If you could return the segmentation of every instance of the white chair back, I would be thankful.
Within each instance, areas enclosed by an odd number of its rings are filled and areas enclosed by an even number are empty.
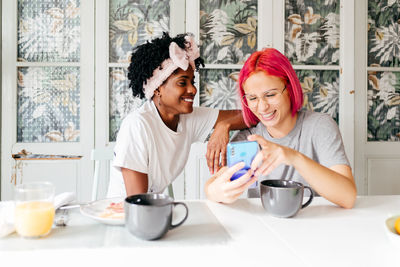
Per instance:
[[[92,201],[97,200],[97,196],[99,183],[100,171],[100,163],[102,162],[106,162],[109,164],[110,161],[113,160],[113,148],[111,147],[105,147],[107,148],[102,148],[92,149],[91,154],[91,160],[94,160],[95,162],[94,176],[93,180],[92,193],[91,199]]]

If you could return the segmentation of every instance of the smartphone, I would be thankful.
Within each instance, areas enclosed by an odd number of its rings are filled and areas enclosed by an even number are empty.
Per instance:
[[[227,160],[228,168],[240,162],[245,162],[245,166],[233,175],[230,180],[232,181],[242,176],[251,168],[251,164],[257,153],[258,153],[259,147],[258,143],[255,141],[241,141],[237,142],[232,142],[228,143],[227,148]]]

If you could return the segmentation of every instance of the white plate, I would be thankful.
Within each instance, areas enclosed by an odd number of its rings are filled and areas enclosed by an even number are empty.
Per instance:
[[[385,220],[385,226],[386,232],[388,237],[395,246],[400,249],[400,236],[396,231],[394,227],[394,226],[396,219],[400,217],[400,215],[395,215],[397,216],[393,216]]]
[[[106,209],[112,202],[116,203],[124,201],[124,198],[118,197],[116,198],[111,198],[94,201],[80,207],[81,214],[85,215],[98,221],[105,224],[116,225],[124,225],[124,218],[106,218],[102,216],[106,210]]]

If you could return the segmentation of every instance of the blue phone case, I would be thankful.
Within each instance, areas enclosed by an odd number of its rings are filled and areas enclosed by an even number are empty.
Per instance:
[[[234,142],[228,143],[227,148],[227,163],[229,167],[230,167],[240,162],[245,162],[245,166],[240,170],[235,173],[231,178],[231,182],[232,181],[240,177],[246,173],[250,169],[251,163],[256,155],[258,151],[259,146],[256,141],[242,141],[238,142]]]

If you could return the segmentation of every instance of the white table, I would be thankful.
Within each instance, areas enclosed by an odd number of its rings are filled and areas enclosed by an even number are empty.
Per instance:
[[[124,227],[104,225],[83,216],[76,212],[71,213],[71,220],[66,228],[55,228],[48,237],[37,240],[20,239],[16,234],[0,240],[0,264],[10,260],[14,265],[36,266],[32,263],[48,263],[40,266],[70,266],[77,263],[93,266],[116,266],[120,265],[135,266],[137,262],[147,263],[151,266],[162,264],[168,266],[240,266],[337,266],[400,266],[400,254],[385,235],[384,222],[389,215],[400,214],[400,196],[370,196],[358,197],[355,207],[350,210],[340,208],[319,197],[315,198],[311,205],[298,213],[295,218],[283,219],[272,217],[263,210],[259,199],[241,199],[230,205],[223,205],[207,201],[185,201],[189,207],[189,219],[181,226],[168,232],[165,237],[157,241],[143,241],[132,236]]]
[[[385,220],[390,216],[400,214],[400,196],[368,196],[366,197],[358,197],[355,207],[350,210],[337,207],[321,197],[315,198],[310,206],[300,211],[294,218],[284,219],[274,217],[264,212],[258,199],[252,199],[240,201],[231,207],[247,211],[264,224],[267,233],[271,233],[292,252],[291,256],[296,258],[307,266],[400,266],[400,251],[396,249],[386,236],[384,225]],[[226,207],[210,205],[212,211],[223,224],[229,225],[229,219],[234,213],[227,216]],[[271,243],[267,240],[258,240],[258,244],[262,246],[266,243]]]

